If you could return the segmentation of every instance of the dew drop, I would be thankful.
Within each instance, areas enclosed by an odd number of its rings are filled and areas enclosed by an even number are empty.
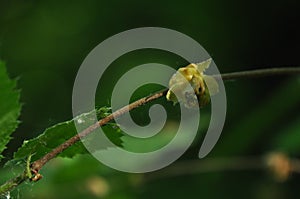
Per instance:
[[[77,123],[80,124],[84,123],[84,120],[80,118],[78,120],[77,118]]]

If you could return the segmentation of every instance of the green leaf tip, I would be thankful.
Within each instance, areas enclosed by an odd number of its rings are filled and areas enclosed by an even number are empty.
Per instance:
[[[6,149],[6,145],[8,144],[11,139],[11,135],[15,130],[18,126],[19,122],[18,120],[20,113],[21,109],[20,98],[20,91],[16,89],[16,80],[14,80],[10,79],[7,73],[5,63],[1,61],[0,62],[0,161],[2,157],[3,158],[2,152]]]

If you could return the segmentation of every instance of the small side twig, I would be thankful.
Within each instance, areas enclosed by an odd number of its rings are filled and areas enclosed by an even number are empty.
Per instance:
[[[0,195],[5,193],[11,190],[23,182],[27,179],[32,179],[30,180],[36,181],[40,179],[41,175],[38,173],[43,166],[49,161],[68,148],[74,144],[82,138],[88,135],[101,126],[105,125],[112,120],[136,108],[159,98],[166,95],[168,89],[153,94],[147,97],[142,98],[120,109],[99,121],[81,132],[63,143],[44,156],[40,159],[32,163],[30,168],[33,176],[31,178],[28,176],[26,171],[15,178],[8,181],[0,186]],[[300,67],[290,67],[286,68],[275,68],[263,69],[248,71],[243,71],[239,72],[229,73],[218,75],[213,76],[217,78],[221,78],[224,80],[231,80],[243,78],[250,78],[277,75],[287,74],[291,75],[296,74],[300,74]]]

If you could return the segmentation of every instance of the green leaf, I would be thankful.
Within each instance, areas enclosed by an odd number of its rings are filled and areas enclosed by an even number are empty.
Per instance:
[[[19,103],[20,95],[20,91],[16,89],[16,80],[12,80],[8,77],[6,69],[4,63],[0,61],[0,161],[3,157],[1,154],[6,148],[6,146],[10,140],[12,132],[14,132],[17,127],[19,123],[18,118],[20,114],[21,108],[20,101]]]
[[[92,118],[94,111],[91,112],[82,114],[71,120],[57,124],[51,127],[46,129],[42,134],[37,137],[30,140],[26,140],[23,144],[14,155],[14,159],[23,159],[31,154],[32,154],[32,162],[40,158],[70,138],[77,134],[77,130],[75,126],[75,121],[78,122],[79,120],[86,121]],[[102,127],[103,131],[111,142],[118,146],[122,146],[122,142],[121,138],[123,134],[121,132],[120,128],[114,123],[109,123]],[[58,155],[61,157],[67,157],[71,158],[78,154],[84,154],[88,152],[82,142],[79,141]],[[110,108],[104,107],[96,110],[98,119],[103,118],[109,114],[110,114]],[[95,150],[107,149],[105,148],[109,147],[105,145],[100,148],[96,148]],[[90,138],[89,142],[94,142],[96,141]],[[89,135],[87,137],[83,139],[89,139]]]

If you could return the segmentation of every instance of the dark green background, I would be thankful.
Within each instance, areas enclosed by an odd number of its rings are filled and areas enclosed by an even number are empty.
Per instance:
[[[221,73],[278,66],[299,66],[300,39],[299,34],[300,6],[297,0],[277,1],[206,1],[68,1],[9,1],[1,0],[0,5],[0,58],[6,62],[11,77],[19,77],[18,87],[22,90],[21,97],[23,108],[21,118],[22,123],[15,133],[6,155],[8,159],[24,140],[37,136],[47,127],[62,121],[72,118],[71,98],[72,88],[77,71],[83,60],[94,47],[107,38],[122,31],[138,27],[155,26],[173,29],[188,35],[200,43],[213,58]],[[43,170],[45,178],[34,186],[24,186],[13,193],[23,198],[80,198],[84,197],[97,198],[84,187],[85,180],[92,176],[101,176],[108,181],[111,188],[107,198],[197,198],[296,198],[299,186],[299,175],[294,174],[285,183],[278,183],[266,171],[237,172],[239,171],[204,173],[172,178],[163,178],[157,181],[142,184],[138,183],[139,176],[121,173],[102,166],[91,157],[79,157],[74,161],[58,159]],[[241,80],[226,83],[228,112],[225,127],[219,142],[209,157],[227,157],[236,156],[245,157],[249,155],[262,156],[272,151],[282,150],[293,157],[300,156],[300,118],[299,111],[300,92],[299,78],[278,76],[259,79]],[[96,98],[99,105],[107,105],[113,82],[129,67],[139,64],[155,61],[168,64],[175,68],[186,64],[182,59],[168,53],[153,50],[128,54],[116,61],[104,80],[108,82],[107,90],[102,90]],[[197,152],[201,143],[199,140],[181,159],[197,159]],[[143,116],[147,109],[142,109],[135,113],[141,117],[140,123],[147,123],[147,117]],[[140,97],[155,91],[148,87],[141,92]],[[1,172],[1,181],[9,175]]]

